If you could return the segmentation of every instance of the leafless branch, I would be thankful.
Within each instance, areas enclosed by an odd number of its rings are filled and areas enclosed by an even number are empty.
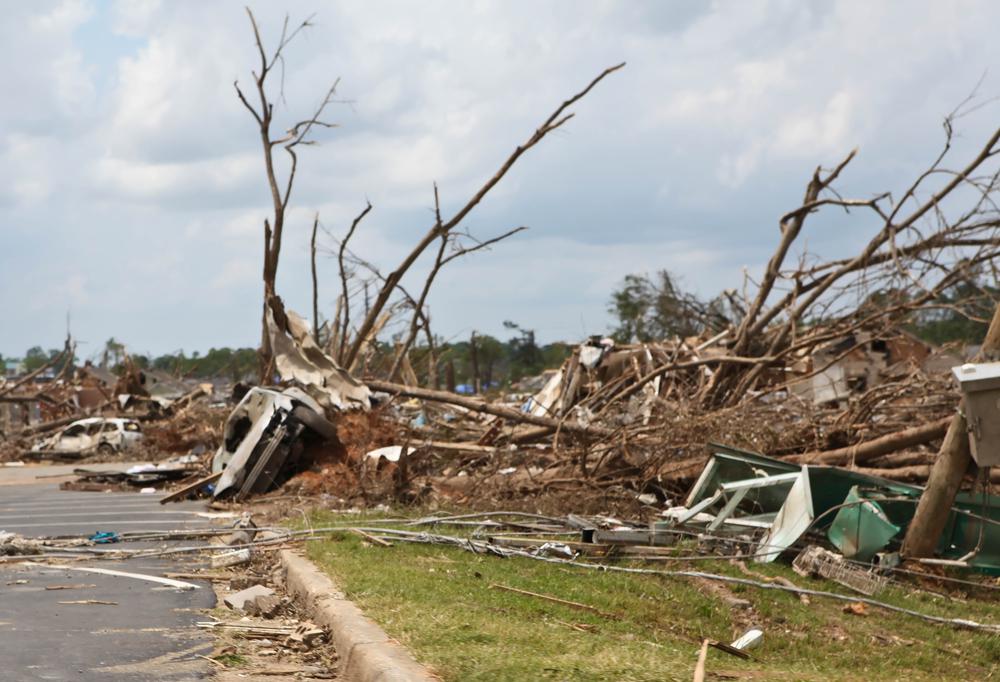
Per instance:
[[[564,113],[567,109],[589,93],[599,82],[612,73],[624,67],[623,63],[604,70],[582,90],[562,103],[523,144],[517,147],[504,162],[492,177],[447,221],[436,220],[434,224],[406,257],[388,276],[368,314],[360,326],[358,333],[345,358],[348,364],[353,361],[364,339],[388,302],[399,282],[428,247],[443,234],[448,233],[460,223],[500,181],[523,154],[541,141],[548,133],[562,125],[574,115]]]

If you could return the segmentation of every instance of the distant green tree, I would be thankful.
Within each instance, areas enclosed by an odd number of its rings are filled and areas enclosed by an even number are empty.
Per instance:
[[[984,338],[997,301],[1000,297],[1000,290],[994,281],[993,285],[978,280],[986,278],[974,278],[973,280],[959,283],[942,293],[930,306],[920,310],[912,316],[909,327],[912,332],[927,342],[939,345],[950,342],[958,342],[964,344],[980,344]]]
[[[101,367],[107,369],[113,369],[121,365],[125,358],[126,354],[126,349],[124,344],[111,337],[105,344],[102,354]]]
[[[34,346],[26,351],[24,359],[24,365],[27,372],[35,371],[45,365],[50,359],[49,355],[45,352],[41,346]]]
[[[503,343],[490,335],[477,336],[476,340],[478,357],[480,385],[485,389],[491,387],[495,381],[501,381],[501,368],[505,363],[508,353]]]
[[[68,354],[53,364],[53,372],[57,375],[63,373],[68,367],[72,367],[75,363],[75,357]],[[48,361],[56,360],[64,351],[57,349],[49,349],[48,354]]]
[[[488,335],[476,335],[476,342],[480,384],[483,388],[509,385],[523,377],[537,374],[546,369],[559,367],[575,348],[575,344],[559,342],[538,347],[531,330],[522,330],[519,325],[513,324],[520,334],[505,342]],[[456,384],[475,384],[471,359],[471,346],[469,341],[450,342],[440,339],[435,343],[436,363],[440,385],[445,385],[448,366],[453,367]],[[433,386],[433,378],[426,374],[426,345],[417,344],[411,349],[410,358],[420,381]],[[387,347],[386,352],[391,352],[391,348]]]
[[[203,356],[196,350],[188,357],[183,350],[170,354],[161,355],[149,361],[149,366],[154,369],[175,375],[196,378],[226,378],[236,381],[249,378],[257,369],[257,351],[251,348],[232,349],[226,347],[222,348],[212,348]]]
[[[675,336],[684,337],[697,335],[706,330],[715,331],[727,327],[732,321],[725,300],[721,298],[706,302],[700,300],[693,294],[683,291],[674,277],[667,270],[661,270],[652,277],[646,274],[627,274],[620,287],[612,292],[608,309],[617,319],[617,325],[612,336],[620,342],[663,340]]]
[[[556,342],[543,346],[541,349],[543,368],[547,369],[559,367],[572,353],[575,346],[573,345],[561,342]]]
[[[534,330],[526,329],[511,321],[507,320],[503,322],[504,327],[518,333],[507,342],[510,350],[510,356],[509,381],[516,381],[522,377],[538,374],[544,368],[543,357],[542,353],[536,342]]]

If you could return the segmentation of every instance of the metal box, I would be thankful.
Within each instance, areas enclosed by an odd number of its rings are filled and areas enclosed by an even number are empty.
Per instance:
[[[1000,464],[1000,362],[978,364],[965,364],[952,369],[953,374],[959,382],[965,399],[965,409],[971,454],[979,467],[994,466]]]

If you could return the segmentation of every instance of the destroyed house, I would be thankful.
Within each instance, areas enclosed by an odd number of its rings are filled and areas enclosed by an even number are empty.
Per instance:
[[[109,389],[113,388],[118,382],[118,377],[108,369],[96,366],[88,361],[84,366],[77,369],[77,377],[80,383],[88,386],[101,387]]]
[[[25,374],[26,372],[26,368],[22,360],[14,359],[5,359],[4,364],[4,376],[9,379],[15,379]]]
[[[905,362],[914,367],[923,367],[933,351],[933,347],[910,334],[902,331],[895,331],[891,337],[874,336],[866,332],[857,332],[820,346],[798,360],[789,367],[790,374],[802,377],[802,381],[793,381],[790,385],[793,393],[818,405],[837,402],[847,399],[850,395],[861,393],[885,381],[890,368]]]

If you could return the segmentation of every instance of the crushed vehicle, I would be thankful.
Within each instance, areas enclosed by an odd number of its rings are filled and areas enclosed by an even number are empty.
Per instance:
[[[254,387],[249,390],[235,407],[224,425],[223,441],[213,458],[212,471],[221,474],[213,493],[216,498],[230,497],[240,500],[252,494],[265,492],[280,485],[301,468],[303,455],[308,440],[337,441],[337,433],[334,424],[327,420],[322,407],[304,391],[295,387],[279,390]]]
[[[55,453],[63,455],[85,455],[96,453],[108,455],[133,449],[144,438],[141,426],[138,421],[122,418],[108,418],[92,417],[73,422],[55,434],[36,442],[30,451],[38,455],[45,453]]]

